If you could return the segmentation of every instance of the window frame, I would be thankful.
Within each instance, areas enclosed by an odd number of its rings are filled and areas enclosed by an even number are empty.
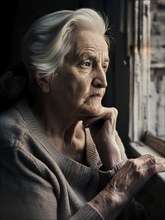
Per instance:
[[[130,98],[129,131],[129,138],[134,142],[139,142],[141,139],[145,131],[148,130],[149,124],[148,125],[149,119],[149,98],[148,100],[149,92],[149,83],[148,85],[150,74],[150,18],[150,1],[146,0],[140,1],[135,0],[134,5],[133,31],[134,35],[133,40],[133,48],[130,54]]]

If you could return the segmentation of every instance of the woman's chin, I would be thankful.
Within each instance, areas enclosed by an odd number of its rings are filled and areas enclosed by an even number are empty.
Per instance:
[[[95,105],[85,106],[81,109],[81,114],[83,118],[90,117],[95,117],[101,114],[102,112],[102,106],[100,103],[99,105]]]

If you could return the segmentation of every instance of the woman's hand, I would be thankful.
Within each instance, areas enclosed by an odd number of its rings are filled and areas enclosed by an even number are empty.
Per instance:
[[[117,173],[107,185],[90,203],[97,208],[104,217],[105,219],[109,219],[111,215],[111,219],[116,219],[117,217],[125,206],[135,195],[151,177],[157,173],[165,171],[165,158],[150,156],[152,155],[145,155],[138,158],[128,160],[118,173]]]
[[[111,192],[112,188],[114,192],[116,192],[119,197],[124,200],[128,200],[132,198],[141,188],[154,174],[165,171],[165,158],[160,157],[156,157],[149,155],[144,155],[135,159],[129,159],[121,169],[114,177],[108,185],[107,184],[106,191],[110,190]]]
[[[113,108],[108,108],[102,107],[101,114],[100,112],[99,116],[88,118],[83,122],[85,127],[89,127],[91,134],[92,137],[96,145],[99,154],[105,169],[108,170],[118,163],[121,162],[121,154],[115,140],[116,132],[116,122],[118,113],[117,109]]]

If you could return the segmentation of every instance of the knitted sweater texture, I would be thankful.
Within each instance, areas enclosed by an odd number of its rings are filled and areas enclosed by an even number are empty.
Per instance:
[[[100,213],[87,202],[97,195],[100,189],[104,187],[114,174],[110,171],[104,172],[99,170],[101,162],[88,130],[86,132],[86,156],[87,166],[81,164],[61,154],[51,145],[35,118],[27,102],[22,100],[12,108],[1,114],[0,119],[0,219],[31,220],[99,220],[103,219]],[[123,159],[127,159],[120,139],[117,134],[116,140],[120,146]],[[121,168],[116,167],[116,172]]]

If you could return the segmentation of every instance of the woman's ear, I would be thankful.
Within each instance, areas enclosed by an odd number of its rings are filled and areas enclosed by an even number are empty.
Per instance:
[[[49,91],[49,77],[47,76],[41,77],[37,74],[35,74],[35,79],[37,83],[41,89],[44,93],[48,93]]]

